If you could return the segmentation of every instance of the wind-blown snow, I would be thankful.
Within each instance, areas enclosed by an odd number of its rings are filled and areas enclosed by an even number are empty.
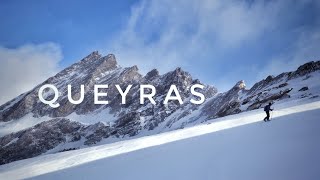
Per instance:
[[[83,115],[79,115],[74,112],[66,117],[66,118],[71,119],[71,120],[80,122],[84,124],[92,124],[100,122],[107,123],[109,123],[114,121],[118,118],[114,116],[114,115],[110,113],[110,109],[108,108],[109,109],[104,109],[99,111],[91,112],[87,114]]]
[[[15,132],[29,128],[39,123],[52,119],[52,118],[47,116],[41,117],[34,117],[32,113],[29,113],[23,117],[18,120],[9,121],[7,122],[0,122],[0,137]],[[117,118],[110,114],[108,109],[101,110],[103,111],[89,113],[85,115],[79,115],[75,113],[73,113],[66,117],[66,118],[70,118],[71,120],[80,122],[84,124],[93,124],[98,122],[109,123],[113,122]]]
[[[261,121],[265,115],[261,109],[217,119],[211,123],[146,137],[72,151],[46,155],[19,161],[0,166],[0,179],[20,179],[24,178],[47,179],[59,179],[63,178],[74,179],[292,179],[320,179],[318,168],[320,164],[320,145],[319,141],[320,133],[319,129],[320,101],[306,104],[279,109],[274,112],[272,121],[266,124]]]
[[[10,142],[5,145],[5,146],[9,146],[11,144],[16,142],[19,138],[14,138],[14,139],[10,141]]]
[[[18,120],[16,120],[5,122],[0,122],[0,137],[1,137],[8,134],[22,130],[33,126],[44,121],[50,120],[51,118],[47,116],[41,117],[33,117],[33,114],[31,113],[28,114]]]

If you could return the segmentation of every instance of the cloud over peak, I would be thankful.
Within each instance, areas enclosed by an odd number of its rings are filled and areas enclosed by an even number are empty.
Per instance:
[[[182,66],[193,74],[198,74],[200,79],[208,80],[208,76],[214,76],[214,80],[218,86],[228,80],[228,87],[237,82],[238,75],[243,75],[240,79],[247,79],[249,73],[252,74],[268,71],[264,67],[269,65],[274,58],[279,56],[276,48],[274,48],[277,44],[281,44],[278,49],[282,48],[285,49],[290,45],[285,43],[300,43],[299,34],[295,34],[294,31],[301,26],[308,25],[312,20],[306,19],[305,11],[314,4],[320,5],[312,0],[297,1],[283,0],[268,1],[222,0],[187,1],[183,0],[172,1],[168,0],[158,1],[154,0],[148,1],[144,0],[132,7],[131,14],[126,25],[120,33],[109,44],[108,49],[115,53],[122,63],[127,66],[138,64],[143,73],[151,69],[158,68],[162,73],[173,69],[178,66]],[[227,64],[236,65],[237,69],[228,69]],[[224,76],[220,78],[216,76],[223,69]],[[210,72],[217,72],[210,74],[207,69],[211,66]],[[295,53],[296,49],[286,54]],[[254,81],[257,79],[249,79],[248,81]],[[315,14],[319,17],[319,12]],[[201,72],[206,72],[206,74],[201,74]]]
[[[0,104],[2,104],[18,95],[27,91],[56,73],[58,70],[58,63],[62,58],[62,54],[61,49],[58,44],[52,43],[45,43],[41,44],[29,44],[21,46],[16,48],[12,48],[0,47],[0,60],[1,64],[0,69],[0,78],[2,95],[0,97]]]

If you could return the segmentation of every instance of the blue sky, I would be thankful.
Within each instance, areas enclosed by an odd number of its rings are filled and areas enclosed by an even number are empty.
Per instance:
[[[141,72],[145,73],[154,68],[160,69],[160,73],[164,73],[179,66],[204,82],[215,86],[222,91],[228,90],[239,80],[244,80],[250,88],[255,82],[264,78],[270,74],[275,75],[284,71],[294,70],[299,65],[308,61],[320,59],[320,1],[304,0],[299,1],[287,0],[257,1],[233,0],[179,0],[175,1],[167,0],[158,1],[154,0],[147,1],[139,0],[115,1],[26,1],[2,0],[0,4],[0,16],[1,20],[0,37],[0,82],[7,87],[0,101],[3,102],[33,87],[58,71],[79,60],[94,50],[98,50],[103,54],[114,53],[120,65],[125,66],[138,65]]]
[[[93,1],[75,0],[66,2],[62,0],[52,1],[39,1],[35,0],[27,1],[8,1],[0,1],[0,16],[2,25],[0,31],[0,41],[1,45],[10,48],[15,48],[22,45],[31,43],[38,44],[49,42],[57,43],[62,48],[64,58],[60,66],[65,66],[76,61],[78,57],[81,58],[97,48],[101,42],[106,41],[116,33],[126,23],[126,19],[130,16],[130,8],[135,2],[131,0],[121,1],[107,1],[103,0],[97,1]]]

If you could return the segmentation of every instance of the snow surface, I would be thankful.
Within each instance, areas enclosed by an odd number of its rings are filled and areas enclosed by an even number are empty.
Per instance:
[[[48,116],[38,117],[34,117],[33,113],[30,113],[17,120],[14,120],[6,122],[0,122],[0,137],[4,136],[8,134],[20,131],[34,126],[39,123],[53,119],[53,118]],[[105,124],[110,123],[116,120],[115,116],[109,113],[109,109],[103,109],[105,110],[89,113],[85,115],[79,115],[74,112],[66,117],[67,118],[74,121],[80,122],[84,124],[93,124],[99,122],[101,122]]]
[[[18,120],[14,120],[6,122],[0,122],[0,137],[4,136],[11,133],[26,129],[44,121],[46,121],[52,119],[52,118],[47,116],[39,117],[34,117],[32,113],[30,113],[26,115]]]
[[[105,123],[109,123],[114,121],[118,118],[114,116],[114,115],[110,113],[110,108],[105,109],[92,112],[86,113],[88,114],[80,115],[76,114],[76,112],[75,112],[65,117],[73,121],[81,122],[83,124],[94,124],[100,122]]]
[[[246,179],[320,179],[320,143],[319,139],[320,135],[320,101],[280,109],[274,112],[272,121],[267,123],[261,121],[265,115],[261,109],[217,119],[210,123],[151,136],[71,151],[45,155],[14,162],[0,166],[0,179],[22,179],[26,178],[41,179],[148,179]]]

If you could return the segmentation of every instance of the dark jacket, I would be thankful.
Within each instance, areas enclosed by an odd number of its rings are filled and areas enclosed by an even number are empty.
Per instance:
[[[272,111],[274,109],[271,109],[271,105],[268,105],[264,107],[264,111],[269,112],[267,111]]]

